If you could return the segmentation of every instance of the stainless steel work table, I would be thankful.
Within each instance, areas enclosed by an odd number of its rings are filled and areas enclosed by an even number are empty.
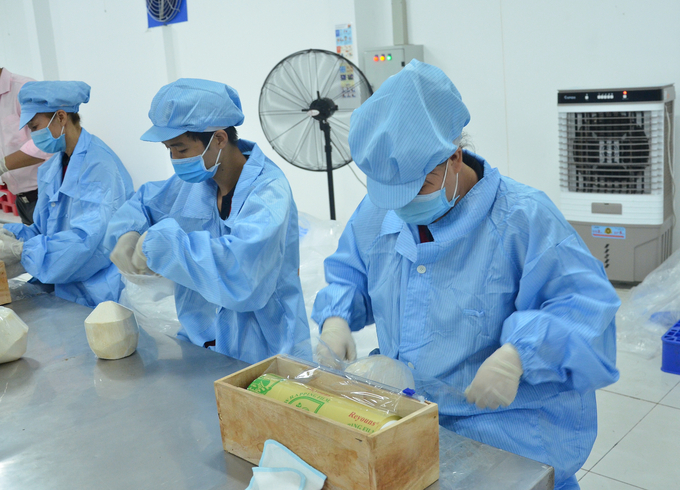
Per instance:
[[[97,360],[87,344],[83,322],[91,310],[48,293],[16,301],[9,306],[29,325],[28,349],[24,357],[17,361],[0,365],[0,488],[4,490],[50,489],[225,489],[244,490],[252,475],[252,465],[223,451],[217,414],[213,382],[248,365],[241,362],[159,333],[141,330],[137,352],[128,358],[115,361]],[[475,442],[446,431],[440,437],[449,449],[442,452],[442,479],[429,489],[492,489],[537,490],[552,489],[553,471],[551,467]]]

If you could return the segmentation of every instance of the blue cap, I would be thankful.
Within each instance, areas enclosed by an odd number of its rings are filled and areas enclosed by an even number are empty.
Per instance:
[[[32,81],[24,84],[18,93],[18,100],[21,106],[20,129],[24,127],[37,113],[51,113],[62,110],[68,113],[78,113],[80,103],[88,103],[90,96],[90,86],[84,82],[76,81]]]
[[[209,132],[243,124],[244,116],[241,109],[241,104],[237,91],[226,84],[200,79],[180,79],[161,88],[152,101],[148,116],[154,125],[140,137],[145,141],[160,142],[172,139],[186,132]]]
[[[375,93],[352,114],[350,123],[349,144],[354,161],[367,176],[367,187],[370,200],[377,206],[384,209],[397,209],[409,203],[419,192],[428,173],[455,153],[458,146],[452,142],[461,135],[462,129],[470,122],[470,115],[457,89],[448,77],[437,67],[413,60],[397,74],[387,79]]]

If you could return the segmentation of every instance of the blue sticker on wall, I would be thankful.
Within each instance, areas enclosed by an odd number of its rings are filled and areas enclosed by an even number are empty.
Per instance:
[[[172,6],[173,1],[155,0],[147,0],[147,10],[148,28],[188,21],[187,6],[187,0],[180,0],[177,7],[179,10],[176,15],[166,22],[159,22],[150,15],[148,10],[150,6],[157,11],[162,3],[166,5],[170,4]]]
[[[592,225],[592,236],[600,238],[623,239],[627,238],[626,237],[626,231],[625,227],[618,227],[606,226]]]

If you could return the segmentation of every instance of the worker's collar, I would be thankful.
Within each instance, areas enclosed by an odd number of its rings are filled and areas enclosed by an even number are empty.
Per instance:
[[[484,165],[484,176],[443,218],[427,226],[434,237],[434,243],[420,244],[416,241],[417,232],[416,225],[410,225],[401,220],[394,211],[390,210],[385,215],[380,232],[381,236],[389,234],[399,233],[395,248],[397,252],[413,262],[422,262],[419,256],[420,248],[427,249],[444,246],[449,242],[462,238],[481,225],[493,206],[500,181],[500,175],[497,169],[493,168],[482,158],[473,154],[478,161]]]
[[[484,177],[475,184],[451,210],[438,221],[428,226],[436,242],[444,242],[457,239],[466,235],[479,226],[489,213],[494,203],[500,182],[500,174],[497,169],[493,168],[482,158],[468,151],[484,166]]]
[[[255,143],[239,139],[238,144],[240,152],[251,152],[242,170],[234,190],[230,215],[226,221],[227,226],[231,226],[231,224],[240,210],[248,195],[251,187],[256,178],[260,175],[264,166],[265,156]],[[211,178],[202,183],[190,184],[191,188],[188,198],[188,202],[201,203],[197,206],[185,206],[181,212],[182,217],[207,220],[214,218],[216,210],[216,197],[217,183]]]
[[[50,165],[45,167],[45,172],[41,178],[42,181],[52,183],[54,192],[49,192],[49,201],[53,202],[58,200],[58,193],[60,192],[71,197],[76,197],[78,194],[77,186],[81,168],[85,154],[90,145],[92,137],[90,133],[81,127],[81,132],[78,141],[70,158],[68,168],[63,177],[63,182],[59,176],[62,172],[62,166],[63,152],[56,154],[50,161]],[[61,181],[61,185],[55,184]]]
[[[4,67],[0,76],[0,95],[2,95],[9,92],[11,88],[11,72]]]

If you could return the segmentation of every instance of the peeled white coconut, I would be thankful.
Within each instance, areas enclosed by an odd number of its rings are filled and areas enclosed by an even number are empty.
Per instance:
[[[138,326],[132,311],[113,301],[107,301],[98,305],[90,315],[84,321],[88,344],[97,357],[104,359],[120,359],[133,354],[137,346],[139,334]]]
[[[23,356],[27,348],[27,341],[28,327],[13,310],[5,307],[0,307],[0,363],[4,363],[17,360]]]
[[[400,361],[393,359],[383,355],[374,355],[357,360],[346,367],[345,372],[356,375],[393,387],[403,390],[407,388],[415,388],[415,382],[412,374],[405,364]]]

